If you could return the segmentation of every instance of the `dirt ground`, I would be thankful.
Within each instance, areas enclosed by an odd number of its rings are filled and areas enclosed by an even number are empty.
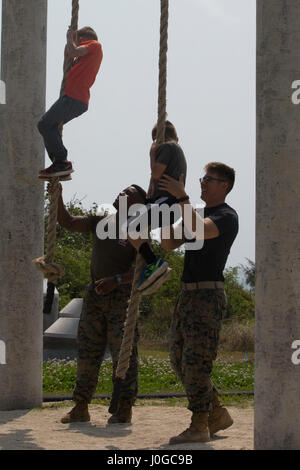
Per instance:
[[[61,424],[60,419],[70,408],[61,407],[57,408],[50,404],[44,404],[42,409],[0,412],[0,450],[132,450],[136,449],[143,450],[215,450],[253,450],[253,408],[242,409],[233,407],[227,407],[235,422],[229,429],[219,432],[214,439],[207,443],[191,444],[172,446],[168,445],[169,438],[181,432],[189,426],[191,412],[182,407],[148,406],[135,406],[133,410],[133,421],[131,425],[123,424],[106,425],[109,415],[107,407],[99,405],[90,405],[91,422],[83,423]]]

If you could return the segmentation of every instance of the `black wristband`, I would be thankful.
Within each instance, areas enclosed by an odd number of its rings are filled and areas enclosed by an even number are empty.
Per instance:
[[[183,202],[187,200],[189,200],[189,196],[187,195],[183,197],[182,197],[178,199],[177,198],[177,203]]]

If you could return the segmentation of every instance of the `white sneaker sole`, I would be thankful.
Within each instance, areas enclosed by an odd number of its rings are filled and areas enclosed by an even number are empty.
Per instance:
[[[166,262],[164,262],[146,281],[140,286],[136,289],[139,291],[142,291],[147,287],[149,286],[159,277],[166,271],[168,267],[168,263]]]
[[[150,285],[141,291],[141,295],[150,295],[158,290],[161,286],[167,279],[171,274],[172,273],[172,269],[171,268],[167,268],[165,272],[159,277]]]
[[[72,179],[71,175],[69,175],[65,176],[59,177],[59,181],[71,181]],[[46,177],[39,176],[39,180],[45,181],[49,181],[50,178]]]
[[[73,168],[72,170],[68,170],[57,172],[53,174],[45,175],[39,175],[39,178],[42,179],[47,179],[55,177],[63,176],[67,176],[72,173],[74,172]]]
[[[59,177],[60,179],[60,181],[67,181],[72,180],[72,178],[71,174],[65,176]]]

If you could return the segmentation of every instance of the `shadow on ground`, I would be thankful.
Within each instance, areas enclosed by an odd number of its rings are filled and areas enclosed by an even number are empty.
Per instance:
[[[14,450],[19,449],[38,450],[42,449],[34,443],[34,439],[29,435],[32,431],[32,429],[23,429],[18,431],[14,430],[9,430],[9,433],[3,434],[0,433],[0,450]],[[13,411],[0,411],[0,430],[2,425],[6,424],[12,421],[16,421],[24,416],[32,410],[15,410]]]
[[[118,437],[126,437],[132,433],[131,427],[133,426],[130,424],[114,424],[105,426],[105,427],[93,424],[89,422],[84,423],[71,423],[64,429],[57,429],[52,432],[64,432],[67,430],[77,433],[81,434],[85,434],[86,436],[99,438],[112,439]]]

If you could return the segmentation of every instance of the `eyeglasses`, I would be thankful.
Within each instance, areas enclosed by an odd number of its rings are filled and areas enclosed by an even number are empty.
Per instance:
[[[214,180],[222,182],[226,182],[225,181],[224,179],[221,179],[209,176],[205,176],[201,178],[199,178],[200,183],[208,183]]]

